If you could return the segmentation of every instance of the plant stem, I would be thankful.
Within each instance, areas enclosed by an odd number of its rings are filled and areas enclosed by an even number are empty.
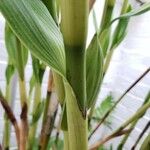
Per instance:
[[[141,117],[136,120],[133,122],[132,123],[130,127],[130,129],[131,129],[129,133],[126,134],[120,143],[118,147],[118,150],[122,150],[123,147],[128,139],[128,138],[135,127],[138,122],[140,118],[142,118],[145,114],[142,114]],[[147,103],[150,99],[150,91],[149,91],[142,105],[142,106]]]
[[[13,112],[10,107],[8,103],[7,102],[7,101],[1,94],[0,92],[0,101],[4,109],[7,116],[14,127],[15,131],[16,137],[18,148],[20,147],[20,131],[18,123],[13,113]]]
[[[19,86],[20,96],[21,104],[22,108],[25,102],[26,103],[27,102],[26,89],[25,81],[20,78],[19,79]]]
[[[4,117],[5,119],[4,131],[3,136],[4,134],[3,139],[3,144],[4,150],[8,150],[9,149],[10,139],[10,134],[11,130],[10,132],[11,127],[9,119],[6,115],[6,112]],[[8,103],[9,104],[10,104],[11,96],[11,83],[10,81],[8,85],[6,85],[6,99]]]
[[[113,138],[109,138],[112,137],[114,138],[115,136],[113,135],[116,135],[121,132],[131,123],[139,118],[141,118],[141,117],[150,107],[150,101],[148,102],[144,105],[131,117],[124,123],[116,130],[110,135],[102,140],[97,142],[93,145],[92,145],[90,149],[96,148],[105,143],[109,140]],[[129,129],[128,131],[129,133],[131,129]]]
[[[29,131],[29,135],[28,142],[29,140],[28,148],[29,150],[33,150],[32,149],[34,145],[36,132],[37,131],[38,121],[34,123],[33,123],[30,128]],[[41,100],[41,84],[37,82],[35,86],[35,92],[33,106],[33,113],[32,111],[33,115],[37,109],[38,106]]]
[[[122,22],[122,20],[120,20],[116,28],[115,29],[115,30],[113,34],[112,42],[109,49],[108,54],[105,61],[104,68],[104,75],[105,75],[109,67],[111,60],[112,57],[115,49],[113,48],[116,43],[118,40],[117,38],[120,33],[120,28],[119,27]],[[120,15],[121,15],[127,12],[128,6],[129,8],[129,4],[128,0],[124,0]]]
[[[20,141],[19,150],[26,150],[27,139],[28,135],[28,118],[27,120],[28,114],[28,108],[27,103],[24,103],[22,107],[22,111],[20,117],[21,120],[20,125]]]
[[[127,133],[122,140],[118,147],[118,150],[123,150],[121,149],[125,146],[124,145],[126,142],[129,136],[133,130],[136,125],[138,121],[138,118],[136,121],[132,122],[131,126],[130,127],[131,131],[130,129],[130,132]]]
[[[96,0],[89,0],[89,11],[91,11]]]
[[[143,136],[150,126],[150,120],[146,125],[145,127],[139,136],[137,140],[131,149],[131,150],[135,150],[136,147],[139,142]]]
[[[71,94],[69,92],[74,92],[76,97],[71,100],[70,100],[69,96],[66,100],[67,118],[68,127],[69,139],[69,149],[72,150],[82,149],[83,150],[87,150],[87,127],[86,106],[86,59],[85,54],[86,42],[88,25],[89,5],[89,0],[62,0],[61,3],[61,8],[62,20],[61,27],[64,39],[65,48],[66,54],[66,60],[67,78],[73,90],[68,92],[66,93]]]
[[[110,6],[108,2],[109,2],[109,0],[105,0],[104,9],[101,22],[100,21],[99,33],[98,37],[99,37],[101,45],[103,49],[103,54],[104,58],[105,58],[109,44],[110,38],[110,32],[107,36],[107,41],[106,39],[103,43],[103,40],[104,38],[101,34],[103,30],[111,20],[114,7],[115,6]],[[89,118],[88,123],[88,124],[90,128],[90,124],[91,118],[93,114],[95,108],[95,104],[94,103],[90,110],[90,112],[88,118]],[[101,84],[104,78],[105,74],[105,73],[101,73],[104,75],[102,75],[102,79]],[[102,39],[102,43],[101,41]],[[110,30],[111,32],[111,29]],[[101,90],[101,87],[100,88]],[[95,102],[96,104],[96,101]]]
[[[53,89],[53,75],[51,71],[49,74],[48,88],[47,91],[47,95],[45,109],[43,119],[42,128],[40,138],[40,142],[39,149],[44,150],[46,149],[53,129],[56,116],[58,108],[58,103],[57,99],[53,99],[52,101],[51,96]]]
[[[149,67],[135,82],[131,84],[131,85],[119,98],[111,108],[111,109],[107,111],[107,112],[97,125],[91,133],[89,137],[90,140],[91,137],[97,130],[106,119],[114,109],[117,105],[124,97],[139,81],[149,73],[150,69]]]

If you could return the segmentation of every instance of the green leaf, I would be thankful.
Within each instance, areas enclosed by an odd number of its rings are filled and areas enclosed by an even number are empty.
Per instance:
[[[97,36],[96,34],[89,46],[87,50],[86,57],[86,82],[87,98],[87,107],[90,108],[95,102],[97,96],[99,92],[100,87],[102,79],[103,67],[103,58],[101,49],[99,43],[99,39],[98,41]]]
[[[30,82],[29,83],[30,85],[29,88],[30,86],[29,93],[30,96],[35,86],[36,81],[35,78],[34,74],[33,73],[30,79]]]
[[[7,85],[9,84],[13,75],[15,71],[14,65],[10,64],[8,64],[6,68],[6,72],[5,73]]]
[[[24,79],[24,69],[28,59],[28,52],[24,45],[22,44],[12,30],[9,26],[7,22],[5,25],[5,42],[8,55],[8,58],[11,64],[15,66],[19,74],[20,78]]]
[[[45,71],[45,67],[47,67],[41,63],[40,64],[40,60],[36,58],[32,55],[32,63],[33,73],[37,83],[38,81],[41,85],[43,77]]]
[[[135,9],[130,12],[124,14],[116,18],[111,21],[110,25],[117,20],[121,19],[128,18],[135,16],[140,15],[150,10],[150,2],[144,4],[139,8]]]
[[[68,82],[64,81],[65,93],[66,98],[65,100],[66,104],[67,120],[68,129],[69,137],[67,138],[72,139],[68,141],[70,142],[69,145],[71,150],[86,149],[87,149],[87,144],[88,146],[87,139],[87,121],[86,116],[83,116],[83,115],[79,109],[78,104],[76,98],[76,97],[72,88],[69,84]],[[82,138],[82,143],[81,141]]]
[[[6,19],[13,30],[21,41],[22,42],[30,49],[32,54],[54,69],[55,71],[64,76],[65,76],[65,59],[64,46],[62,36],[59,30],[44,4],[39,0],[0,0],[0,9],[2,13]]]
[[[126,35],[126,32],[129,21],[129,18],[123,18],[125,19],[120,19],[118,24],[116,28],[115,29],[114,33],[113,34],[111,48],[110,49],[112,50],[116,48],[123,40]],[[131,12],[132,9],[130,5],[129,5],[126,11],[127,12]]]
[[[110,38],[110,32],[111,34],[110,30],[111,32],[110,28],[105,30],[100,34],[99,35],[99,41],[101,45],[104,57],[105,58],[107,54],[108,46],[109,48]]]
[[[94,115],[95,117],[102,118],[106,113],[113,105],[114,104],[113,99],[114,98],[110,95],[108,95],[102,102],[99,107],[96,108]]]
[[[36,109],[34,113],[33,112],[33,116],[31,124],[32,125],[37,122],[40,118],[43,112],[44,108],[44,101],[43,101],[38,104]]]

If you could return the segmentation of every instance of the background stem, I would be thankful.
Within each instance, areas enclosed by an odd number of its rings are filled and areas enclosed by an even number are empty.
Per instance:
[[[3,139],[3,146],[4,150],[8,150],[9,149],[10,139],[10,134],[11,130],[10,132],[11,127],[9,119],[6,114],[6,112],[4,116],[5,120],[4,127],[4,131],[3,136],[4,134]],[[10,81],[8,85],[6,85],[6,99],[8,103],[9,104],[10,104],[11,96],[11,83]]]
[[[28,148],[30,150],[32,150],[35,142],[35,138],[38,124],[38,121],[34,123],[30,126],[29,132],[29,136],[28,141],[29,141]],[[33,110],[32,108],[33,112],[32,111],[33,115],[37,109],[38,106],[41,100],[41,84],[40,83],[36,83],[35,88],[35,92],[33,104]]]

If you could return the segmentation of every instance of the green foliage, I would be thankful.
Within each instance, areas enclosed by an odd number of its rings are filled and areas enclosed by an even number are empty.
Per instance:
[[[44,101],[40,102],[37,106],[35,110],[35,112],[33,112],[32,116],[32,120],[31,125],[35,124],[36,123],[37,123],[41,116],[43,112],[44,108]]]
[[[113,97],[110,95],[108,95],[102,102],[94,111],[93,118],[94,122],[95,120],[96,122],[101,120],[109,109],[113,106],[114,102]],[[106,125],[111,128],[111,124],[110,117],[108,118],[107,119],[104,123]]]
[[[9,23],[6,23],[5,28],[5,40],[8,56],[9,62],[16,68],[21,79],[25,78],[24,77],[24,72],[25,66],[27,62],[28,58],[28,52],[26,48],[25,47],[16,36],[8,24]],[[9,70],[10,71],[10,67],[9,66]],[[7,76],[8,74],[8,72],[7,72]]]
[[[55,150],[53,149],[59,150],[63,150],[64,143],[62,139],[58,138],[57,140],[57,144],[56,142],[56,138],[55,137],[51,137],[49,140],[48,145],[46,150]],[[36,138],[34,143],[33,150],[38,150],[39,149],[38,146],[38,142],[39,142],[37,138]]]
[[[102,79],[103,65],[103,57],[102,52],[97,35],[95,35],[87,50],[86,55],[86,65],[87,63],[86,72],[86,82],[87,98],[87,107],[89,108],[94,104],[98,94],[100,87]]]
[[[128,18],[143,14],[144,13],[150,10],[150,3],[149,2],[144,4],[139,8],[135,9],[127,13],[123,14],[120,16],[112,20],[110,24],[111,24],[117,20]]]
[[[45,70],[46,66],[42,63],[39,61],[41,60],[39,60],[33,56],[32,57],[32,61],[33,75],[31,75],[35,77],[32,77],[31,78],[31,84],[32,86],[34,82],[34,78],[35,78],[36,82],[40,83],[41,85],[43,77]]]
[[[7,86],[9,84],[13,75],[15,71],[14,65],[10,64],[8,64],[6,68],[6,73],[5,71]]]
[[[65,76],[65,57],[63,41],[62,36],[58,28],[52,18],[47,9],[44,5],[40,0],[16,0],[0,0],[0,9],[6,19],[13,30],[21,41],[22,42],[30,49],[31,53],[38,58],[51,67],[57,72]]]
[[[113,150],[113,146],[112,145],[108,148],[107,148],[103,145],[99,147],[98,150]]]
[[[52,150],[54,148],[58,150],[63,150],[63,146],[64,144],[63,140],[59,138],[56,144],[56,139],[53,137],[52,137],[49,142],[47,149],[48,150]]]

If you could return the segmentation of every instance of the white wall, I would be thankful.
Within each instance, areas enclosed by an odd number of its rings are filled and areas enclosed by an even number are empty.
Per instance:
[[[150,12],[143,15],[136,17],[132,18],[129,25],[128,32],[127,36],[122,44],[117,48],[112,61],[107,75],[103,85],[101,93],[103,93],[99,95],[99,103],[102,98],[110,92],[112,92],[116,100],[129,86],[141,73],[145,71],[146,68],[150,67],[150,28],[149,30],[150,22]],[[117,128],[124,120],[130,117],[138,108],[142,103],[146,94],[150,88],[150,74],[148,74],[123,100],[118,106],[112,116],[113,120],[113,125],[112,123],[113,130]],[[5,71],[7,59],[7,56],[4,43],[4,18],[0,15],[0,87],[5,91]],[[131,136],[125,147],[125,149],[129,150],[133,144],[146,123],[150,118],[150,110],[138,124]],[[0,143],[2,138],[3,124],[2,113],[3,111],[0,105]],[[18,94],[17,93],[16,100],[14,109],[16,115],[19,115],[20,111]],[[30,67],[31,61],[26,68],[26,79],[28,85],[30,77],[32,72]],[[47,73],[45,76],[43,87],[43,93],[45,93],[47,78]],[[90,31],[89,40],[94,30],[90,21]],[[103,131],[103,135],[110,132],[106,127]],[[101,5],[103,1],[97,0],[97,7]],[[12,130],[12,145],[14,145],[14,133]],[[96,11],[97,15],[101,14],[99,7]],[[113,141],[113,143],[118,143],[119,138]],[[96,140],[101,133],[98,133],[94,140]],[[118,3],[119,8],[120,3]],[[16,92],[18,93],[18,88]]]

